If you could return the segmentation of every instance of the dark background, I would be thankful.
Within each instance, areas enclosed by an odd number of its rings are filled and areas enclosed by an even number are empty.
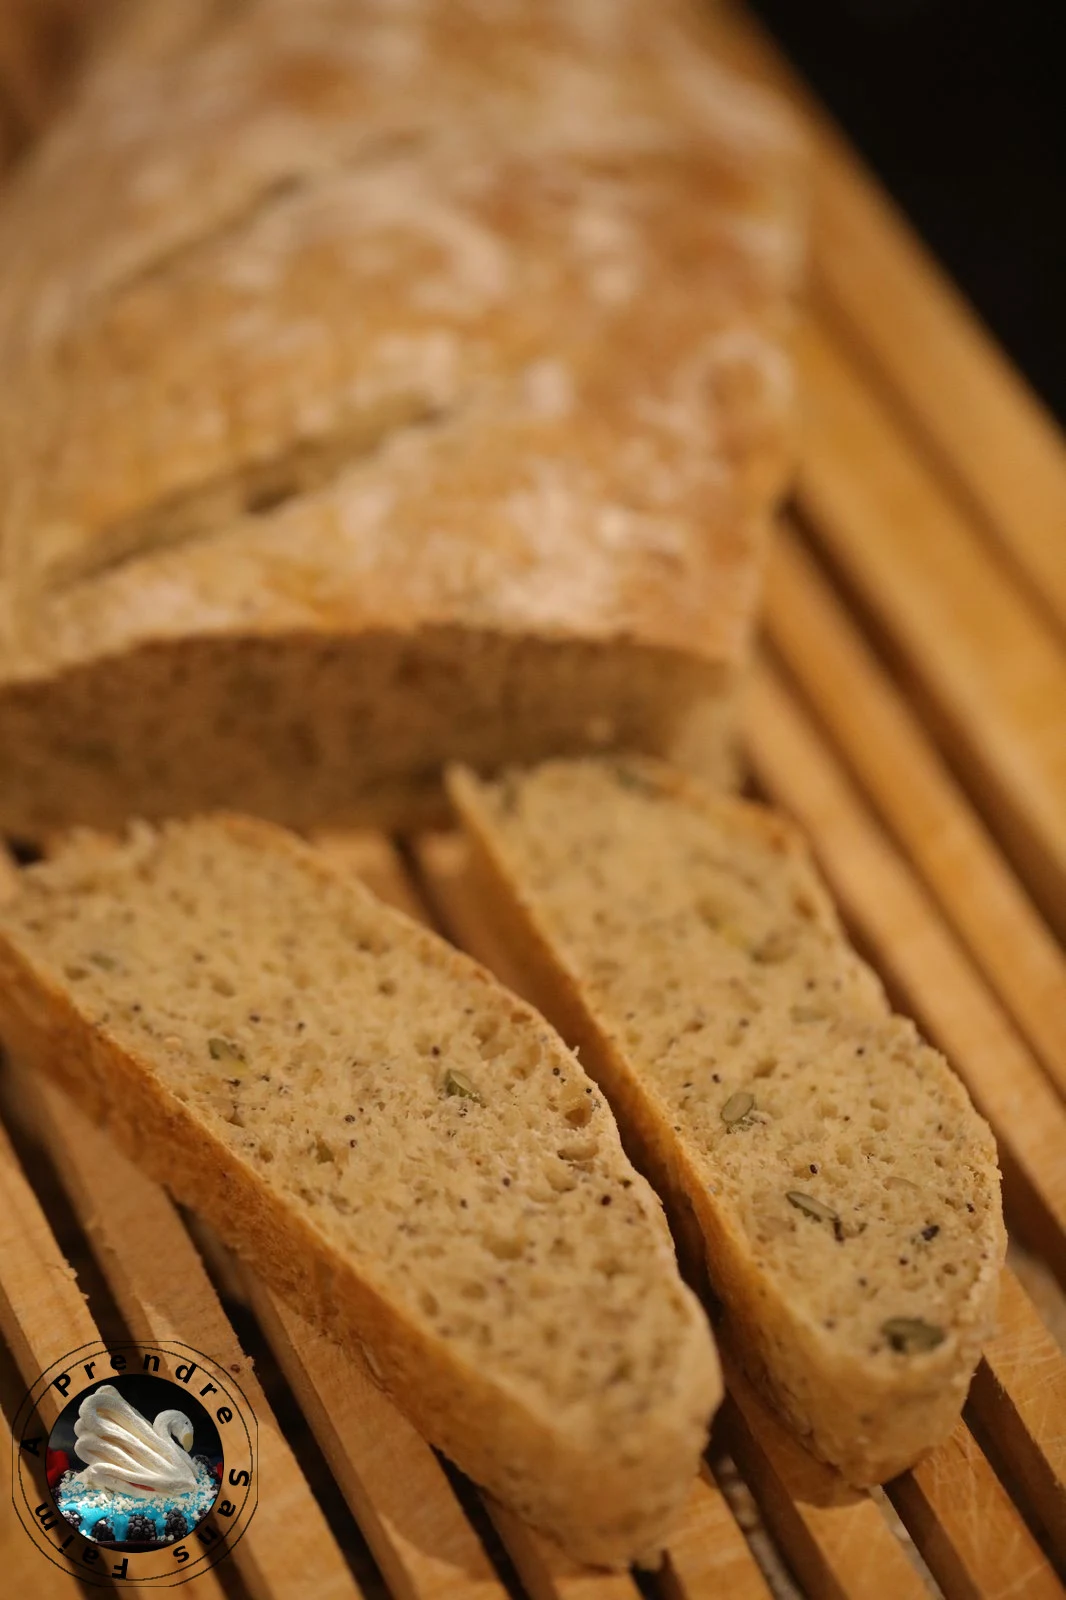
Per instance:
[[[1066,47],[1066,5],[1057,0],[867,0],[748,0],[785,50],[836,116],[979,312],[1062,422],[1066,424]]]

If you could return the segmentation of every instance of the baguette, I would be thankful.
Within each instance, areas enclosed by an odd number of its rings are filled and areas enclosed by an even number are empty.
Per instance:
[[[959,1416],[983,1343],[992,1333],[1005,1239],[994,1141],[957,1077],[908,1021],[891,1014],[877,979],[850,949],[801,840],[789,826],[759,807],[712,796],[658,764],[555,762],[488,787],[457,771],[450,788],[471,842],[478,882],[496,908],[504,948],[519,961],[528,991],[571,1043],[612,1104],[630,1153],[663,1195],[688,1253],[702,1255],[743,1361],[809,1447],[858,1485],[882,1483],[948,1437]]]
[[[383,7],[370,0],[252,0],[237,7],[144,0],[0,207],[0,828],[28,839],[78,822],[113,831],[126,819],[238,808],[304,829],[362,823],[406,828],[442,810],[441,766],[454,757],[479,767],[595,748],[694,749],[698,722],[715,772],[726,772],[735,685],[747,654],[765,527],[790,459],[788,334],[800,246],[797,136],[777,102],[711,62],[685,5],[644,0],[524,0],[502,7],[461,0]]]
[[[205,1217],[279,1290],[356,1353],[417,1426],[478,1482],[581,1560],[615,1566],[656,1551],[692,1483],[721,1386],[713,1340],[699,1302],[681,1281],[661,1203],[625,1158],[611,1113],[575,1058],[545,1023],[471,961],[334,871],[309,847],[262,822],[224,818],[139,828],[121,845],[84,836],[49,863],[28,869],[0,911],[0,1036],[26,1062],[52,1073],[134,1160]]]

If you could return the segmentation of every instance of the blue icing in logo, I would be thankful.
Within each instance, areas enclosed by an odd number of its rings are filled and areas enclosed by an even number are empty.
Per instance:
[[[123,1543],[130,1535],[130,1523],[136,1518],[144,1518],[154,1530],[152,1537],[163,1542],[175,1542],[193,1528],[212,1507],[220,1486],[202,1461],[197,1459],[194,1463],[197,1480],[196,1489],[179,1495],[146,1494],[137,1496],[97,1489],[86,1489],[74,1471],[66,1473],[57,1487],[55,1499],[60,1512],[73,1522],[72,1513],[77,1516],[80,1531],[95,1540],[98,1526],[107,1524],[101,1535],[105,1541]],[[142,1527],[133,1534],[138,1543],[146,1536]]]

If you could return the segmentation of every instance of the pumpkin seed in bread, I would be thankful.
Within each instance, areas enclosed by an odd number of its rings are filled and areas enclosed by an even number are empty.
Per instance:
[[[605,1100],[548,1025],[472,962],[335,872],[313,851],[271,825],[230,818],[139,830],[119,846],[84,836],[53,861],[26,871],[0,914],[0,1034],[12,1050],[55,1075],[151,1174],[169,1186],[331,1334],[363,1352],[374,1373],[425,1435],[508,1506],[557,1538],[576,1558],[617,1566],[657,1548],[693,1481],[720,1384],[712,1337],[698,1302],[681,1281],[661,1204],[625,1158]]]
[[[878,982],[847,944],[802,843],[792,829],[761,807],[713,797],[659,764],[635,762],[553,762],[489,786],[453,772],[450,788],[474,847],[474,870],[495,908],[498,930],[528,979],[528,990],[568,1038],[613,1105],[632,1155],[662,1191],[683,1239],[696,1237],[744,1361],[811,1447],[859,1485],[883,1481],[907,1467],[952,1431],[993,1318],[1005,1244],[994,1142],[957,1077],[907,1020],[891,1014]]]

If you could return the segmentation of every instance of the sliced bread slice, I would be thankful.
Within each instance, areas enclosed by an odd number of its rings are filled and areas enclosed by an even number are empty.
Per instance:
[[[701,1251],[743,1360],[811,1448],[859,1485],[889,1479],[950,1434],[992,1322],[1005,1243],[994,1141],[954,1072],[906,1020],[891,1014],[878,981],[849,947],[802,842],[791,828],[763,808],[711,796],[654,762],[554,762],[487,786],[459,770],[450,788],[472,843],[472,869],[523,985],[573,1044],[615,1109],[630,1153],[665,1196],[680,1240]]]
[[[54,1075],[127,1150],[335,1337],[361,1351],[374,1375],[427,1437],[502,1501],[583,1560],[616,1566],[655,1550],[692,1482],[721,1387],[712,1337],[700,1304],[681,1281],[661,1202],[625,1158],[610,1110],[571,1052],[532,1010],[499,987],[480,967],[331,869],[313,850],[268,824],[221,818],[137,830],[119,845],[84,835],[53,861],[27,870],[0,914],[0,1034],[11,1049]]]

